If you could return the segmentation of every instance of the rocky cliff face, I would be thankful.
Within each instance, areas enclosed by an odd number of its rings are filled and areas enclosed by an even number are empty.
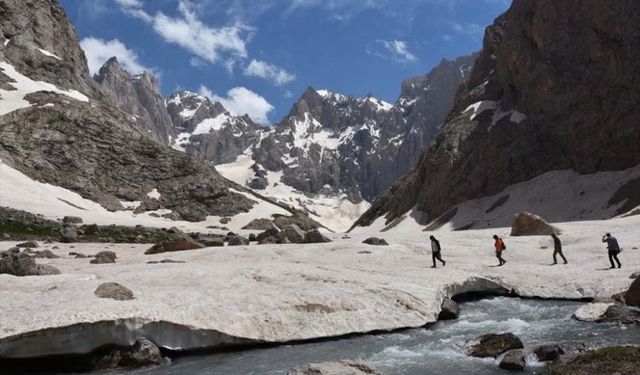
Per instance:
[[[593,0],[572,0],[559,2],[550,0],[515,0],[511,8],[486,30],[483,51],[476,62],[471,76],[457,95],[454,108],[441,131],[422,155],[416,168],[398,181],[378,199],[356,224],[367,225],[384,214],[388,221],[398,217],[414,207],[427,214],[426,221],[430,221],[465,200],[495,194],[511,184],[527,180],[551,170],[570,169],[583,173],[630,168],[640,162],[640,130],[638,126],[640,94],[640,36],[637,26],[640,15],[640,7],[637,1],[627,0],[608,2]]]
[[[85,59],[72,25],[67,20],[61,7],[53,0],[0,0],[0,35],[4,38],[0,45],[0,158],[6,163],[35,179],[70,189],[113,210],[122,209],[121,201],[142,201],[139,211],[162,209],[172,210],[174,217],[193,221],[202,220],[208,215],[230,216],[251,209],[253,202],[241,194],[233,192],[230,188],[243,189],[218,174],[208,163],[153,141],[135,120],[111,105],[112,101],[89,75]]]
[[[131,120],[135,122],[148,133],[151,138],[164,144],[168,144],[169,140],[173,135],[173,125],[154,76],[146,72],[132,76],[121,67],[116,58],[112,56],[101,68],[94,78],[102,87],[110,103],[127,114],[131,115]]]

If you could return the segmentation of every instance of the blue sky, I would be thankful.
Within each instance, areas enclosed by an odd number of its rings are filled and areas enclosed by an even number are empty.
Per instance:
[[[444,58],[451,59],[480,49],[485,27],[509,7],[509,0],[60,0],[74,25],[93,71],[114,54],[131,73],[149,69],[158,75],[162,92],[166,96],[179,88],[199,92],[222,102],[232,113],[250,113],[254,120],[264,123],[277,122],[288,112],[292,104],[308,86],[355,96],[371,94],[390,102],[396,100],[402,79],[427,72]]]

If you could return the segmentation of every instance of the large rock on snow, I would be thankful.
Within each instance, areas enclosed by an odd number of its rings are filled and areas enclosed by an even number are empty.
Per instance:
[[[294,243],[303,243],[305,238],[305,233],[298,225],[294,224],[290,224],[283,229],[284,236],[291,242]]]
[[[114,251],[102,251],[98,253],[97,253],[94,258],[89,262],[92,264],[102,264],[115,263],[117,257]]]
[[[389,245],[387,241],[384,239],[379,238],[375,237],[371,237],[366,239],[362,242],[365,244],[379,246],[387,246]]]
[[[243,225],[242,229],[249,230],[268,230],[274,228],[274,226],[272,220],[264,218],[260,218],[258,219],[254,219],[250,222],[244,226]]]
[[[28,241],[26,242],[20,243],[15,245],[16,247],[23,248],[35,248],[39,247],[39,244],[35,241]]]
[[[60,274],[60,270],[55,267],[56,266],[45,264],[41,265],[36,263],[34,258],[24,253],[12,253],[4,252],[0,258],[0,274],[9,274],[17,276],[49,275]]]
[[[107,282],[100,285],[94,292],[95,295],[101,298],[108,298],[118,300],[130,300],[134,299],[134,293],[128,288],[118,283],[114,282]]]
[[[376,369],[366,364],[347,360],[340,360],[342,361],[319,363],[314,363],[306,365],[300,368],[291,370],[287,375],[382,375]]]
[[[632,283],[627,291],[626,291],[624,296],[625,302],[628,305],[640,307],[640,278],[636,278]]]
[[[583,375],[600,375],[605,374],[628,375],[637,375],[640,368],[640,347],[624,346],[616,346],[602,348],[571,356],[562,357],[548,365],[548,375],[566,375],[570,374]]]
[[[249,239],[239,235],[234,235],[236,236],[231,236],[228,242],[229,247],[230,246],[236,246],[249,245],[250,243]]]
[[[314,229],[309,231],[305,234],[304,243],[327,243],[332,241],[327,237],[322,234],[318,229]]]
[[[520,349],[515,349],[517,350],[512,350],[506,353],[500,362],[499,367],[506,370],[515,371],[520,371],[524,370],[526,363],[524,350]]]
[[[547,235],[556,234],[560,234],[560,230],[547,222],[540,216],[527,212],[522,212],[514,215],[511,232],[511,236]]]
[[[205,247],[204,245],[188,237],[183,237],[183,238],[171,240],[167,240],[157,244],[145,251],[145,254],[155,254],[167,252],[200,249]]]
[[[478,338],[478,342],[471,347],[469,354],[474,357],[496,357],[501,354],[511,350],[520,349],[524,348],[522,341],[515,335],[511,333],[505,333],[503,334],[487,334]]]

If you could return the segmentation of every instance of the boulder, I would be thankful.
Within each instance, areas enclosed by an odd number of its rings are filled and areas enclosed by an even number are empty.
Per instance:
[[[173,263],[187,263],[184,261],[168,259],[162,259],[164,260],[156,261],[148,261],[147,264],[157,264],[162,263],[160,264]]]
[[[67,243],[71,243],[76,241],[78,236],[78,232],[76,227],[72,224],[64,224],[61,230],[61,242]]]
[[[16,245],[15,246],[19,248],[35,248],[39,247],[39,244],[35,241],[28,241],[26,242],[20,243]]]
[[[548,375],[568,375],[566,374],[593,375],[611,374],[622,375],[638,375],[640,367],[640,347],[626,346],[618,346],[614,347],[606,347],[570,356],[563,356],[551,363],[547,368]]]
[[[207,237],[202,237],[198,238],[198,242],[202,244],[207,247],[220,247],[224,246],[225,238],[223,237],[215,237],[209,236]]]
[[[275,226],[281,229],[293,224],[297,225],[300,228],[304,231],[308,231],[319,227],[318,223],[306,215],[302,215],[297,213],[289,216],[281,215],[277,214],[273,216],[274,218],[273,222]]]
[[[317,229],[314,229],[309,231],[305,234],[304,243],[326,243],[331,242],[331,240],[325,236]]]
[[[376,369],[366,364],[347,360],[333,362],[315,363],[308,364],[300,368],[294,369],[287,373],[289,375],[382,375]]]
[[[87,258],[87,255],[83,254],[84,253],[73,252],[69,252],[70,257],[71,256],[73,256],[77,259],[78,258]]]
[[[228,245],[230,246],[234,246],[249,245],[250,241],[246,238],[242,236],[238,235],[234,236],[232,236],[229,240]]]
[[[258,244],[262,245],[265,244],[275,244],[279,243],[278,239],[275,237],[267,237],[259,240],[258,239]]]
[[[271,220],[266,218],[263,218],[259,219],[255,219],[250,222],[241,229],[250,230],[268,230],[274,228],[275,228]]]
[[[59,269],[52,265],[37,265],[34,258],[25,253],[4,252],[0,258],[0,274],[9,274],[17,276],[49,275],[60,274]]]
[[[524,350],[520,349],[515,349],[517,350],[512,350],[506,353],[500,362],[499,367],[506,370],[515,371],[520,371],[524,370],[526,362],[525,359],[525,355]]]
[[[454,301],[449,298],[445,298],[442,303],[441,310],[438,317],[438,320],[450,320],[457,319],[460,311],[458,304]]]
[[[573,318],[580,321],[592,322],[599,321],[605,313],[609,307],[613,305],[612,303],[590,303],[580,306],[573,315]]]
[[[640,309],[623,305],[617,304],[609,306],[605,312],[597,322],[611,322],[621,324],[632,324],[636,325],[640,324]]]
[[[224,217],[220,219],[219,222],[224,225],[224,224],[228,224],[231,220],[232,219],[228,217]]]
[[[257,237],[254,233],[250,233],[248,237],[249,241],[253,242],[257,241]]]
[[[544,345],[537,347],[534,351],[534,353],[537,357],[539,361],[543,362],[552,361],[556,359],[561,355],[565,353],[563,349],[559,345],[551,344]]]
[[[283,229],[284,236],[291,242],[294,243],[304,243],[305,233],[298,225],[294,224],[290,224]]]
[[[379,238],[375,237],[371,237],[366,239],[362,242],[365,244],[379,246],[387,246],[389,245],[387,241],[384,239]]]
[[[98,264],[115,263],[115,260],[117,257],[114,251],[101,251],[94,256],[96,257],[89,262],[92,264]]]
[[[63,223],[68,224],[82,224],[83,222],[82,218],[75,216],[65,216],[63,219]]]
[[[253,189],[260,190],[265,190],[268,185],[268,180],[264,177],[254,177],[248,182],[248,186]]]
[[[163,363],[163,358],[159,348],[149,340],[143,339],[137,341],[133,346],[125,349],[115,349],[103,354],[96,359],[93,370],[101,370],[114,369],[120,367],[124,367],[131,368],[158,365]]]
[[[275,228],[270,228],[258,234],[256,238],[259,242],[265,239],[270,237],[275,238],[280,234],[279,230]]]
[[[132,291],[126,287],[118,283],[114,282],[107,282],[101,284],[94,292],[95,295],[101,298],[108,298],[122,301],[125,300],[130,300],[134,299],[134,295]]]
[[[471,347],[469,354],[474,357],[496,357],[501,354],[511,350],[520,349],[524,348],[522,341],[515,335],[511,333],[505,333],[503,334],[487,334],[479,337],[477,343]]]
[[[180,239],[167,240],[159,243],[146,250],[144,254],[155,254],[167,252],[176,251],[190,250],[204,248],[204,245],[188,237],[178,238]]]
[[[60,257],[52,252],[53,251],[47,250],[37,251],[34,257],[37,258],[42,258],[53,259],[58,258]]]
[[[629,288],[626,292],[624,298],[627,305],[633,306],[640,307],[640,278],[636,278],[632,283]]]
[[[522,212],[514,215],[511,232],[511,236],[520,236],[543,235],[560,234],[560,230],[550,224],[540,216],[532,214],[528,212]]]

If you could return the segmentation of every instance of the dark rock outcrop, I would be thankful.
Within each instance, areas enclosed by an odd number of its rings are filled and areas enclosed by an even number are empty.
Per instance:
[[[291,242],[294,243],[304,243],[305,237],[305,233],[298,225],[294,224],[290,224],[283,229],[284,236]]]
[[[99,356],[96,360],[92,370],[102,370],[113,369],[121,367],[130,368],[150,366],[163,364],[164,360],[159,348],[155,344],[148,340],[138,340],[132,347],[121,349],[115,349]]]
[[[400,179],[374,202],[368,211],[358,220],[357,225],[367,226],[383,215],[388,223],[414,208],[428,214],[423,221],[428,222],[445,213],[461,202],[498,193],[510,185],[531,179],[548,171],[570,169],[583,173],[632,168],[640,162],[640,127],[636,126],[640,113],[640,87],[635,80],[640,74],[640,41],[636,31],[640,10],[636,0],[619,0],[614,4],[597,0],[537,1],[516,0],[506,13],[496,19],[493,25],[486,29],[483,49],[474,66],[470,76],[456,96],[454,107],[439,133],[423,152],[415,169]]]
[[[474,357],[496,357],[501,354],[511,350],[520,349],[524,348],[522,341],[515,335],[511,333],[506,333],[502,334],[487,334],[478,338],[478,343],[477,343],[471,347],[469,354]]]
[[[94,292],[95,295],[101,298],[109,298],[117,300],[130,300],[134,299],[134,293],[128,288],[118,283],[112,282],[107,282],[100,285]]]
[[[526,212],[521,212],[514,215],[511,231],[511,236],[522,236],[543,235],[560,234],[560,230],[550,224],[540,216]]]
[[[326,243],[331,242],[331,240],[320,232],[318,229],[314,229],[305,233],[304,242],[305,243]]]
[[[564,354],[565,352],[562,347],[558,345],[549,344],[547,345],[543,345],[538,347],[534,350],[534,354],[537,356],[538,360],[543,362],[552,361],[558,358],[559,356]]]

